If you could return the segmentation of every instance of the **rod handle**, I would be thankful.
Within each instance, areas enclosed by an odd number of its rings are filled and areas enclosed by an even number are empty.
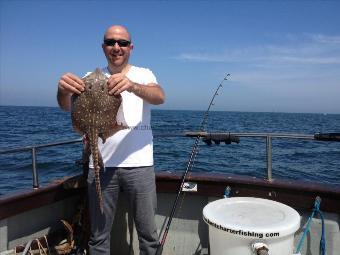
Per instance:
[[[318,133],[314,134],[314,136],[315,141],[316,140],[325,141],[340,141],[340,133]]]

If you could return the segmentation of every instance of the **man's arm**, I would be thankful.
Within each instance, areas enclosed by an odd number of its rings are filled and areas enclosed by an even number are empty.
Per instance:
[[[108,84],[109,94],[114,95],[118,95],[124,91],[132,92],[133,93],[151,104],[155,104],[156,105],[164,103],[165,99],[165,95],[163,90],[160,85],[155,83],[151,83],[144,85],[132,82],[130,79],[128,79],[124,74],[119,73],[109,76]]]
[[[59,87],[58,90],[57,95],[57,99],[59,106],[59,107],[65,111],[70,111],[71,109],[71,98],[72,94],[63,92],[62,91]]]
[[[165,95],[163,89],[158,84],[152,83],[146,85],[136,84],[138,83],[133,83],[133,84],[128,90],[128,91],[133,93],[149,103],[152,104],[156,105],[163,104],[165,100]]]

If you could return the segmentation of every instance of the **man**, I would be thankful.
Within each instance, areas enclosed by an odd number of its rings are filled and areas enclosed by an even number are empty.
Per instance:
[[[91,255],[99,255],[110,254],[110,233],[116,209],[119,191],[123,190],[127,195],[137,230],[141,255],[154,255],[158,245],[158,237],[154,218],[156,207],[156,199],[155,176],[153,166],[153,153],[152,132],[150,126],[150,104],[162,104],[166,98],[162,89],[158,84],[152,72],[148,69],[133,66],[129,64],[129,56],[134,47],[129,33],[124,26],[114,25],[106,30],[102,47],[108,63],[108,67],[101,69],[109,78],[107,83],[110,95],[116,95],[121,94],[123,100],[117,115],[117,122],[129,127],[108,138],[104,144],[99,138],[98,145],[104,161],[105,168],[101,175],[102,190],[104,206],[103,215],[100,211],[96,194],[93,169],[90,169],[88,179],[88,191],[91,227],[91,235],[89,243],[89,250]],[[71,110],[71,97],[73,93],[79,94],[83,92],[85,88],[82,80],[74,74],[68,73],[62,76],[58,84],[58,102],[60,107],[65,110]],[[92,161],[90,161],[90,168],[93,168]]]

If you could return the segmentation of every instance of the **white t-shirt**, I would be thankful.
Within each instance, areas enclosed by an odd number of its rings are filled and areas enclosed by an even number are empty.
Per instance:
[[[105,167],[128,167],[153,166],[153,137],[150,123],[151,117],[151,113],[150,104],[134,94],[127,91],[121,92],[122,102],[117,114],[117,122],[129,127],[119,131],[111,137],[107,138],[105,143],[103,145],[101,137],[98,140],[98,146],[102,156]],[[126,75],[132,82],[144,85],[151,83],[157,83],[156,78],[150,69],[131,66]],[[106,67],[101,70],[109,77],[111,75]],[[93,168],[92,156],[90,159],[90,167]]]

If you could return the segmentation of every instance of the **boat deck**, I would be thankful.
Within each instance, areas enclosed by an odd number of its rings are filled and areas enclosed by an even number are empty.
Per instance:
[[[296,234],[295,243],[300,239],[303,229],[312,210],[316,195],[322,198],[321,209],[325,214],[326,221],[327,255],[336,255],[340,249],[340,234],[339,230],[340,218],[340,189],[336,187],[330,187],[322,185],[274,180],[270,181],[241,176],[219,174],[213,175],[191,173],[187,180],[189,191],[184,192],[172,223],[164,249],[163,254],[184,254],[209,254],[209,238],[208,227],[202,218],[202,211],[205,205],[212,201],[222,198],[227,187],[230,187],[230,196],[257,197],[269,199],[284,203],[296,209],[301,215],[301,227]],[[80,177],[55,182],[46,187],[20,194],[8,196],[0,199],[0,255],[9,254],[8,251],[33,239],[45,235],[49,235],[61,228],[60,219],[70,220],[75,212],[77,205],[84,190],[81,186],[70,188],[71,184]],[[119,201],[120,205],[117,213],[112,232],[112,250],[121,252],[118,254],[136,254],[138,247],[137,236],[122,193]],[[156,220],[160,234],[164,229],[166,220],[169,214],[180,183],[181,172],[157,172],[158,210]],[[315,217],[312,223],[310,231],[302,249],[302,254],[318,254],[321,231],[321,221]],[[133,249],[135,253],[129,253]]]
[[[301,216],[301,228],[295,233],[295,246],[300,239],[308,219],[312,212],[316,196],[321,198],[321,209],[324,213],[325,217],[326,241],[327,255],[338,255],[340,250],[340,187],[308,182],[291,181],[274,179],[272,175],[272,138],[278,138],[333,141],[340,141],[340,133],[330,134],[300,135],[294,134],[252,133],[222,133],[188,132],[184,136],[195,137],[200,136],[205,142],[224,143],[237,142],[239,137],[250,137],[263,138],[266,146],[267,178],[261,179],[254,177],[212,173],[207,174],[197,173],[189,173],[186,179],[185,189],[181,196],[163,251],[163,255],[186,255],[190,254],[199,255],[210,254],[208,225],[202,220],[202,210],[210,202],[222,198],[227,189],[232,197],[254,197],[268,199],[283,203],[297,210]],[[45,187],[39,187],[36,159],[36,149],[73,143],[80,143],[80,139],[76,140],[21,148],[0,152],[0,154],[27,151],[32,151],[33,190],[0,197],[0,255],[13,254],[13,249],[35,239],[47,235],[51,243],[64,228],[59,220],[65,219],[71,221],[84,194],[84,188],[80,176],[68,178],[51,183]],[[112,232],[112,250],[116,254],[137,254],[138,248],[137,236],[124,197],[124,193],[121,193],[117,212]],[[160,235],[164,230],[180,185],[183,173],[171,170],[166,172],[156,172],[158,207],[156,218],[158,230]],[[313,218],[310,230],[302,248],[301,254],[312,255],[319,254],[319,245],[322,223],[319,218]]]

